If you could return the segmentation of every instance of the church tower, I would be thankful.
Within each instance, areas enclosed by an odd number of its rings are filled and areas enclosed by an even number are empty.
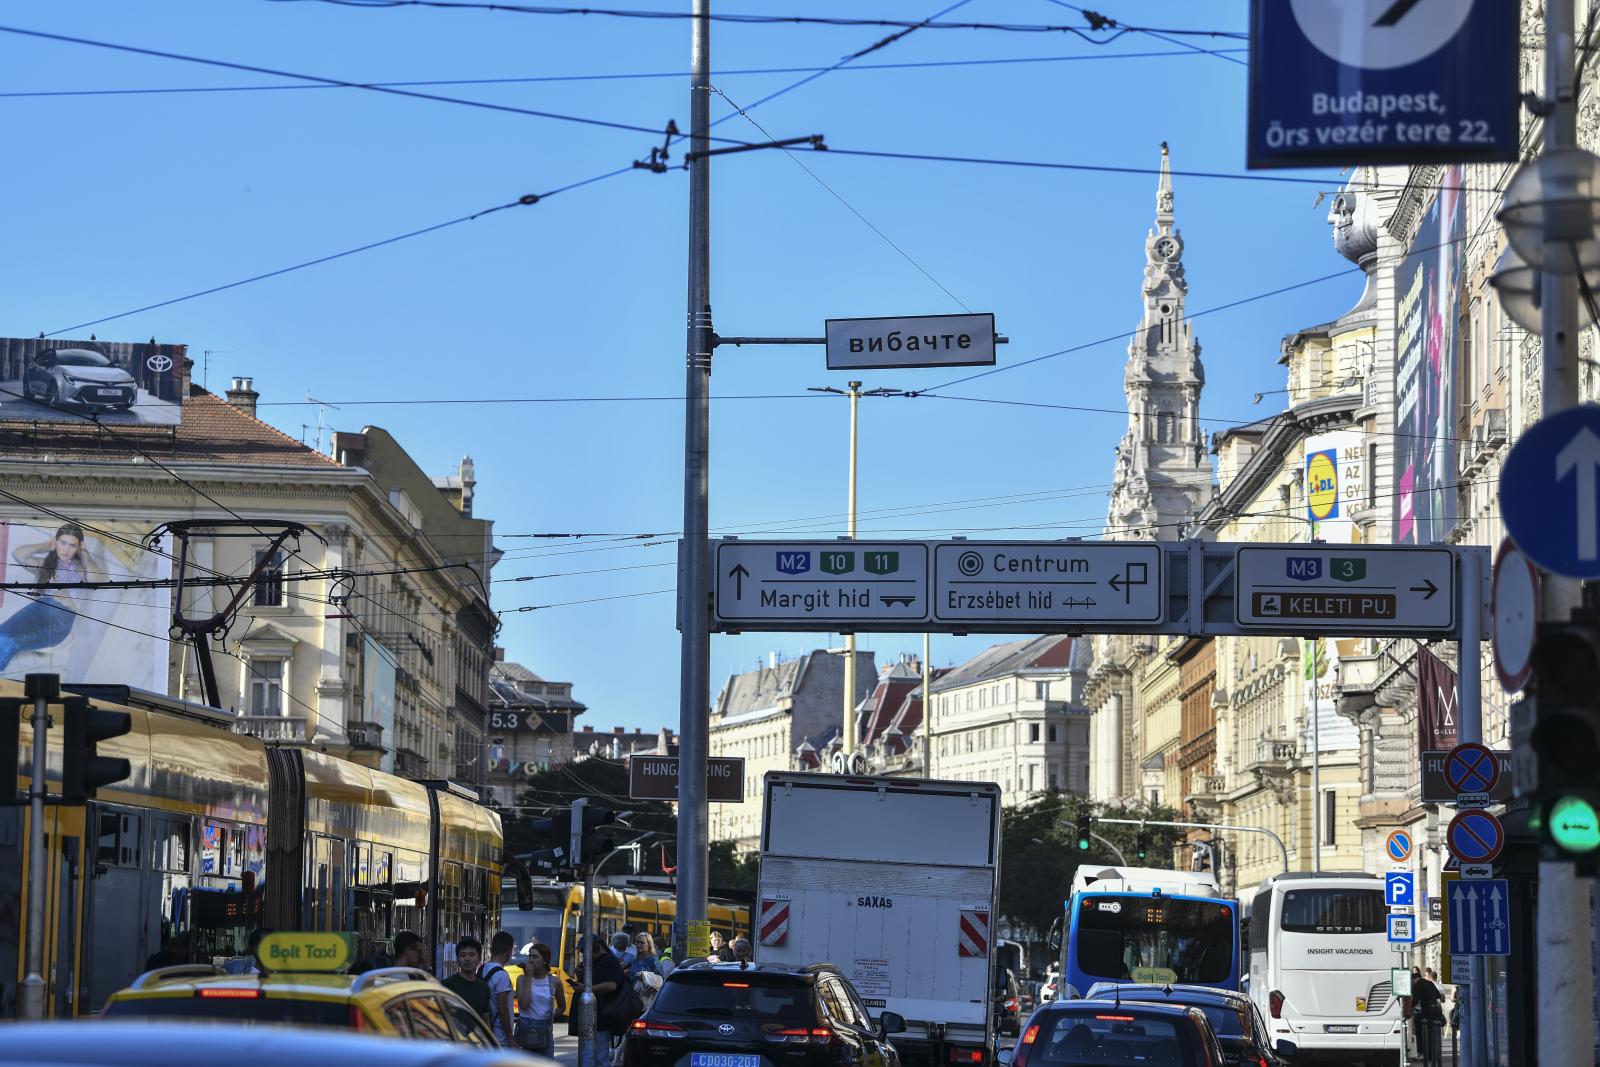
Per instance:
[[[1176,225],[1168,146],[1162,143],[1155,225],[1145,242],[1147,260],[1142,283],[1143,316],[1129,347],[1124,379],[1130,424],[1118,448],[1106,530],[1107,538],[1173,540],[1191,533],[1190,525],[1213,492],[1211,467],[1197,411],[1205,378],[1198,345],[1185,310],[1187,294],[1182,237]]]

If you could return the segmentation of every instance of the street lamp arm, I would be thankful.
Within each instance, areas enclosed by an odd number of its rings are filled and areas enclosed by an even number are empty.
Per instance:
[[[1286,847],[1281,837],[1274,832],[1265,828],[1213,823],[1167,821],[1135,819],[1099,818],[1096,821],[1117,824],[1165,826],[1169,827],[1202,829],[1257,833],[1269,836],[1277,845],[1280,851],[1285,874],[1289,871],[1289,861]]]

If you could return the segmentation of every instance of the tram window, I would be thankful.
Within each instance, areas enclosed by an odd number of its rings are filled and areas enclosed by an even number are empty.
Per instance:
[[[208,821],[202,827],[201,874],[214,875],[222,874],[223,856],[226,846],[227,831],[225,827]]]
[[[386,886],[390,883],[393,861],[391,852],[383,850],[374,850],[372,884],[379,886]]]
[[[140,854],[141,816],[134,814],[102,811],[99,815],[99,824],[96,860],[97,867],[138,867]]]
[[[153,821],[153,867],[158,870],[187,873],[189,869],[188,821],[156,817]]]

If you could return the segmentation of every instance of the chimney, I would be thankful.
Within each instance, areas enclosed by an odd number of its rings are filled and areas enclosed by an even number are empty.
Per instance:
[[[256,405],[259,398],[259,393],[253,389],[253,379],[246,377],[233,377],[231,387],[226,394],[226,398],[229,403],[252,417],[256,416]]]
[[[345,431],[334,431],[331,435],[331,453],[342,466],[364,468],[367,461],[367,440],[365,434]]]
[[[624,727],[620,726],[613,727],[613,733],[616,735],[622,735],[626,732]]]
[[[189,397],[191,388],[193,360],[186,355],[181,362],[181,368],[179,394],[179,400],[180,404]]]
[[[500,663],[505,661],[505,650],[503,646],[494,646],[494,662]]]
[[[470,455],[464,455],[458,469],[458,474],[461,484],[461,513],[464,517],[471,518],[473,511],[473,499],[476,482],[475,477],[475,465]]]
[[[769,669],[775,669],[778,664],[778,654],[775,650],[769,652]]]

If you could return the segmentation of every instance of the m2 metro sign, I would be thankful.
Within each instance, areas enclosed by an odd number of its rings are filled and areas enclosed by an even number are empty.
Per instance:
[[[1518,21],[1521,5],[1510,0],[1251,0],[1247,165],[1252,168],[1364,163],[1406,163],[1514,160],[1518,149]]]

